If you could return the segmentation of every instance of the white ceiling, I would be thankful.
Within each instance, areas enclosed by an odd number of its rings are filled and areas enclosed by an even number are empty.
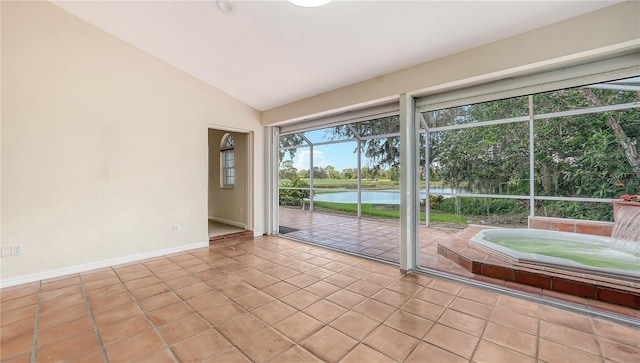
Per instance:
[[[228,0],[234,9],[229,13],[222,12],[213,1],[53,1],[61,8],[217,88],[259,110],[265,110],[331,90],[495,41],[612,5],[620,1],[335,1],[320,8],[303,8],[284,1],[248,1]]]

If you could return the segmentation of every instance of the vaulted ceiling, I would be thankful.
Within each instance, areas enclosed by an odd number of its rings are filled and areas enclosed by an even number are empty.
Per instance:
[[[61,8],[201,80],[262,111],[351,84],[512,36],[612,5],[621,1],[335,1],[319,8],[303,8],[284,1],[221,1],[53,1]]]

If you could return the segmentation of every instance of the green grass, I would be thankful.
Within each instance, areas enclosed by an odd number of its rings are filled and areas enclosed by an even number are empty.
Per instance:
[[[400,219],[400,211],[376,207],[382,205],[374,204],[362,204],[362,214],[365,215],[385,218],[396,219]],[[357,214],[357,203],[339,203],[314,201],[314,206],[339,211],[349,213]],[[436,211],[431,211],[430,216],[430,222],[445,222],[454,223],[462,225],[466,225],[467,224],[465,219],[455,215],[456,214],[443,213]],[[425,212],[421,212],[420,217],[421,222],[425,220]]]

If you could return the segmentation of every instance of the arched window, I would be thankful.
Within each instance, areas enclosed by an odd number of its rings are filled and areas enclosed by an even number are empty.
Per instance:
[[[235,155],[234,151],[235,145],[235,140],[231,134],[227,133],[223,137],[221,141],[220,150],[220,163],[221,173],[220,188],[233,189],[235,181]]]

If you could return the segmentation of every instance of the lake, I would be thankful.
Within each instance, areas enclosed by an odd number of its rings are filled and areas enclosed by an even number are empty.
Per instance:
[[[361,191],[362,204],[400,204],[400,190],[388,190],[366,191]],[[357,203],[357,191],[346,191],[344,192],[336,192],[320,194],[316,194],[314,197],[314,201],[342,203]],[[453,193],[453,189],[431,189],[430,194],[449,193]],[[425,199],[426,195],[425,191],[420,191],[420,199]]]

